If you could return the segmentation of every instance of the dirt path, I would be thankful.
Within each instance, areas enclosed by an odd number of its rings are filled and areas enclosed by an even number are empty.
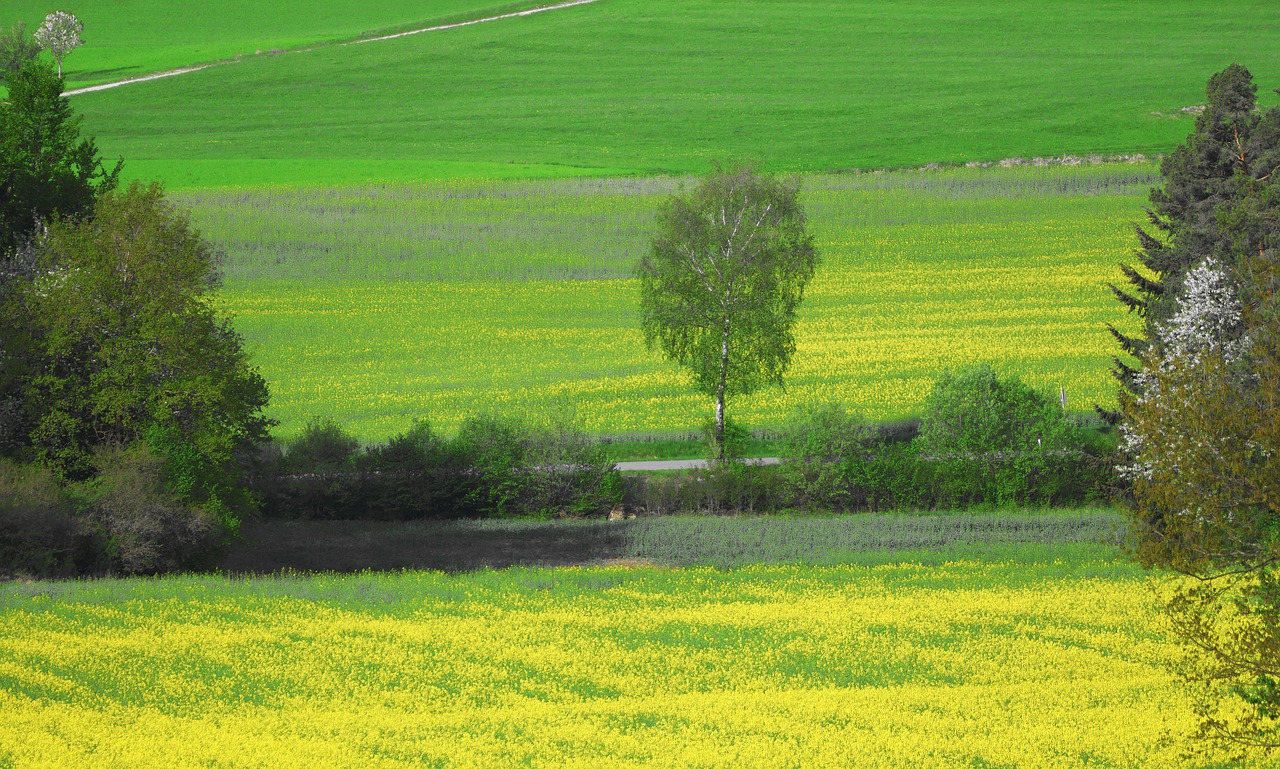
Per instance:
[[[344,46],[389,40],[428,32],[448,30],[482,23],[523,16],[593,3],[598,0],[571,0],[562,3],[468,21],[430,27],[382,36],[357,40],[340,44]],[[125,85],[175,76],[223,65],[235,63],[241,59],[237,58],[201,65],[183,68],[87,87],[68,90],[63,92],[64,97],[110,89]],[[314,47],[302,49],[296,52],[314,50]]]
[[[526,16],[538,13],[566,8],[596,2],[596,0],[570,0],[572,1],[522,11],[468,21],[436,26],[377,37],[358,40],[343,44],[345,46],[388,40],[428,32],[446,30],[509,18]]]

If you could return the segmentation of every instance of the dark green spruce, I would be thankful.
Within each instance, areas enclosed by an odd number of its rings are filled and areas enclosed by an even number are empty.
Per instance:
[[[1130,265],[1120,265],[1129,287],[1109,286],[1119,301],[1145,319],[1142,335],[1128,336],[1111,325],[1107,326],[1126,354],[1139,359],[1157,341],[1156,328],[1173,314],[1187,273],[1207,257],[1213,257],[1232,274],[1245,253],[1254,253],[1277,226],[1271,202],[1280,197],[1280,179],[1272,173],[1280,163],[1280,108],[1257,109],[1257,88],[1249,71],[1237,63],[1210,77],[1206,89],[1206,106],[1196,119],[1194,132],[1161,163],[1164,185],[1151,191],[1147,226],[1135,225],[1139,246],[1135,253],[1144,271]],[[1128,391],[1136,393],[1134,378],[1139,369],[1116,356],[1112,372]]]

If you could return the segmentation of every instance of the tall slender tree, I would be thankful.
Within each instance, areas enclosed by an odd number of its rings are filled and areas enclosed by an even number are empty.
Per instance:
[[[750,393],[764,384],[781,382],[796,347],[792,329],[805,286],[815,271],[819,260],[798,199],[798,183],[785,183],[745,168],[727,170],[715,169],[690,193],[670,198],[659,217],[659,232],[637,269],[641,290],[642,326],[647,346],[660,348],[669,359],[690,370],[698,387],[715,400],[714,439],[720,459],[725,457],[726,402],[732,396]]]

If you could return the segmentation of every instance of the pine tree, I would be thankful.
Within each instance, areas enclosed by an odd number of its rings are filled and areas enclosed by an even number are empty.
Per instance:
[[[1243,213],[1265,188],[1274,188],[1272,172],[1280,163],[1280,107],[1259,112],[1252,74],[1242,65],[1234,64],[1211,77],[1206,88],[1207,103],[1188,139],[1161,162],[1164,187],[1151,190],[1147,227],[1135,226],[1138,243],[1136,255],[1143,270],[1122,263],[1121,269],[1131,287],[1109,286],[1119,301],[1145,319],[1142,335],[1128,336],[1109,324],[1109,330],[1126,354],[1139,359],[1148,351],[1160,352],[1160,341],[1156,329],[1174,314],[1187,272],[1211,256],[1232,274],[1249,244],[1239,242],[1239,220],[1232,230],[1230,212]],[[1138,394],[1137,369],[1116,356],[1113,373],[1129,393]]]

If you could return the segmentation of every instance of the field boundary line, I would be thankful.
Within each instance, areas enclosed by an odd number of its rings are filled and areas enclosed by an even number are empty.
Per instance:
[[[389,40],[427,32],[448,30],[493,21],[529,15],[593,3],[598,0],[568,0],[570,1],[494,16],[413,30],[376,37],[360,39],[339,44],[345,46]],[[180,75],[237,62],[241,60],[238,55],[236,58],[166,71],[158,73],[91,86],[64,91],[61,95],[64,97],[105,90],[121,86]],[[298,50],[303,51],[315,50],[315,46]]]
[[[509,18],[527,16],[538,13],[593,3],[598,0],[572,0],[563,3],[462,22],[441,25],[382,36],[357,40],[341,44],[347,46],[393,39],[434,31],[441,31]]]

